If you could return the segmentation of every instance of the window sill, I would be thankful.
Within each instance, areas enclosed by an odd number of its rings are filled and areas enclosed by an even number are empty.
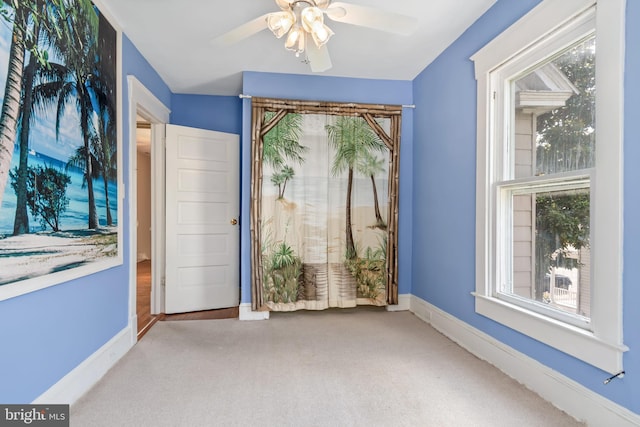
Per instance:
[[[623,345],[610,343],[592,332],[555,320],[513,304],[501,300],[476,293],[472,293],[475,297],[476,312],[491,319],[598,368],[610,373],[615,374],[623,370],[622,356],[629,348]]]

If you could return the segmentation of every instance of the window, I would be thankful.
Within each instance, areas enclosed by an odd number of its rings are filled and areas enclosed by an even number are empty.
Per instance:
[[[497,297],[581,327],[590,329],[590,222],[591,174],[595,167],[595,36],[590,32],[585,38],[569,46],[565,51],[545,59],[520,75],[506,79],[500,98],[496,89],[496,99],[504,98],[506,115],[497,119],[507,124],[505,132],[495,144],[504,155],[497,182],[496,212],[503,212],[496,257],[504,260],[497,275],[499,283],[495,293]],[[501,72],[514,70],[507,64]]]
[[[473,56],[478,84],[478,128],[476,308],[477,312],[609,372],[616,373],[622,370],[622,353],[627,349],[622,343],[621,288],[622,144],[621,137],[624,0],[598,4],[593,0],[571,0],[560,2],[546,0]]]

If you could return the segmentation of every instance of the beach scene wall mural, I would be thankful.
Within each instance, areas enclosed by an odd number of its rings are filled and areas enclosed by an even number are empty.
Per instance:
[[[291,112],[280,116],[278,123],[262,136],[259,223],[260,255],[262,280],[262,296],[265,307],[276,312],[303,309],[319,310],[334,307],[353,307],[357,305],[386,305],[388,277],[388,239],[390,204],[389,178],[392,165],[392,156],[389,148],[365,119],[356,115],[306,114]],[[391,119],[376,117],[375,122],[386,135],[390,133]],[[277,113],[266,111],[264,115],[264,123],[272,122]]]
[[[95,6],[88,0],[13,0],[3,2],[0,8],[0,88],[4,88],[0,121],[0,300],[121,264],[118,193],[117,66],[117,32]]]

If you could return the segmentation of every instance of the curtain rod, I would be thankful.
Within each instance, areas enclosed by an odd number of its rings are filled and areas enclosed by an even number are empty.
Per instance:
[[[242,94],[238,94],[239,98],[244,99],[250,99],[253,97],[250,95]],[[401,105],[402,108],[410,108],[414,109],[416,108],[415,104],[411,104],[409,105]]]

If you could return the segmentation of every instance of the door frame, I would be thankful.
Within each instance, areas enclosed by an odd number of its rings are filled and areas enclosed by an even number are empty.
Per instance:
[[[158,314],[164,311],[164,291],[163,287],[165,266],[164,249],[165,238],[164,223],[165,184],[164,180],[165,158],[165,124],[169,123],[170,111],[161,101],[134,76],[127,75],[129,118],[129,144],[128,193],[122,190],[122,194],[129,197],[128,239],[129,255],[128,259],[129,271],[129,325],[132,330],[132,345],[137,341],[137,315],[136,311],[137,285],[136,281],[137,251],[137,234],[134,229],[137,219],[137,159],[136,136],[137,116],[139,115],[151,123],[151,225],[152,255],[151,314]]]

